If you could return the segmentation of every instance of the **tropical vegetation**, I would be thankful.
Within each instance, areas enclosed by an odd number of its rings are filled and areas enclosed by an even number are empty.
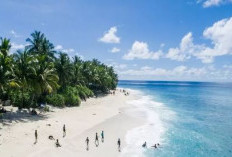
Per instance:
[[[76,55],[72,59],[68,54],[61,51],[56,51],[53,44],[46,38],[44,34],[38,31],[32,33],[30,38],[26,39],[28,45],[22,50],[10,53],[11,47],[10,39],[4,38],[0,38],[0,99],[3,101],[10,100],[12,104],[20,109],[25,108],[37,107],[41,104],[46,103],[61,107],[68,106],[78,106],[80,102],[101,92],[108,92],[108,91],[116,88],[118,80],[117,75],[112,67],[106,65],[95,59],[86,62]]]

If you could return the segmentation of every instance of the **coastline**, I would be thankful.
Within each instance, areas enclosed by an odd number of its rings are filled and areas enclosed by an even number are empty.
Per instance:
[[[33,157],[48,156],[52,157],[66,156],[119,156],[123,153],[123,149],[126,144],[125,137],[128,131],[145,123],[145,119],[134,116],[130,112],[133,107],[132,105],[127,103],[128,101],[136,99],[133,92],[128,96],[126,96],[117,90],[115,95],[109,95],[102,97],[88,99],[87,101],[82,103],[80,107],[73,107],[61,109],[53,108],[53,112],[44,113],[42,118],[34,119],[29,118],[17,120],[13,120],[13,122],[8,122],[3,126],[1,126],[0,147],[0,156],[9,157],[20,157],[26,156]],[[105,139],[104,143],[100,143],[99,147],[95,147],[94,142],[94,136],[97,131],[99,135],[103,129],[105,133]],[[56,148],[54,144],[55,142],[48,139],[49,135],[53,135],[55,139],[59,139],[62,148]],[[90,147],[89,151],[86,151],[85,145],[85,140],[87,136],[90,138]],[[117,139],[120,138],[122,142],[122,152],[118,152],[117,147]],[[67,130],[67,135],[64,139],[62,136],[62,127],[65,123]],[[38,143],[34,145],[34,130],[38,129]],[[47,125],[51,123],[51,127]]]

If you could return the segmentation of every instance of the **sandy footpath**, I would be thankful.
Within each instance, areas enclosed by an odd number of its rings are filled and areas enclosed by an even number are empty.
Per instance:
[[[85,156],[90,157],[94,156],[97,157],[102,157],[104,156],[109,157],[120,156],[121,152],[118,152],[117,145],[117,139],[121,137],[122,145],[122,152],[125,145],[124,137],[127,131],[142,124],[144,120],[130,114],[130,108],[134,107],[126,103],[129,100],[134,99],[133,95],[126,96],[118,91],[117,90],[115,95],[109,95],[102,97],[88,99],[86,102],[82,102],[81,107],[73,107],[62,109],[53,108],[53,112],[45,113],[40,116],[20,116],[9,121],[3,121],[0,125],[0,157],[43,157],[74,157],[78,156],[85,157]],[[99,136],[103,129],[105,133],[105,140],[103,144],[100,140],[100,144],[97,148],[94,143],[95,133],[98,132]],[[47,136],[52,135],[56,139],[58,139],[62,147],[58,148],[55,147],[55,141],[49,140]],[[38,143],[34,144],[35,139],[33,134],[36,128],[38,131]],[[88,135],[90,142],[89,152],[86,149],[85,140]],[[67,133],[66,137],[63,138],[63,134],[62,129],[64,123],[66,125]]]

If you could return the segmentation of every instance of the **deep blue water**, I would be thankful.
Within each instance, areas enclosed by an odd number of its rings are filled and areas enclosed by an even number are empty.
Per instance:
[[[217,83],[195,82],[181,82],[159,81],[119,81],[119,87],[139,90],[144,93],[142,94],[151,96],[153,100],[162,103],[175,113],[175,118],[166,120],[165,119],[161,119],[167,129],[162,138],[163,138],[162,147],[156,150],[151,149],[147,149],[144,156],[171,157],[232,157],[232,83]],[[161,113],[164,118],[165,115],[165,111]]]

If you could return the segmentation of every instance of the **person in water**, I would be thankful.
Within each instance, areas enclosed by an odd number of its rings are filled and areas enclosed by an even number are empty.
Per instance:
[[[101,134],[101,140],[103,144],[104,141],[104,131],[102,131]]]
[[[98,135],[96,132],[95,141],[95,145],[98,147],[99,144]]]
[[[157,146],[156,144],[153,146],[150,147],[154,147],[156,150]]]
[[[121,149],[121,142],[119,137],[117,142],[118,146],[118,150],[120,153]]]
[[[67,136],[66,135],[66,128],[64,123],[63,128],[63,137]]]
[[[38,139],[38,134],[36,129],[35,132],[35,143],[33,144],[36,144]]]
[[[148,147],[147,146],[146,141],[145,142],[142,146],[144,148]]]
[[[58,139],[57,139],[55,144],[57,148],[58,147],[62,147],[61,146]]]
[[[88,152],[89,148],[89,138],[87,136],[86,141],[86,149]]]

